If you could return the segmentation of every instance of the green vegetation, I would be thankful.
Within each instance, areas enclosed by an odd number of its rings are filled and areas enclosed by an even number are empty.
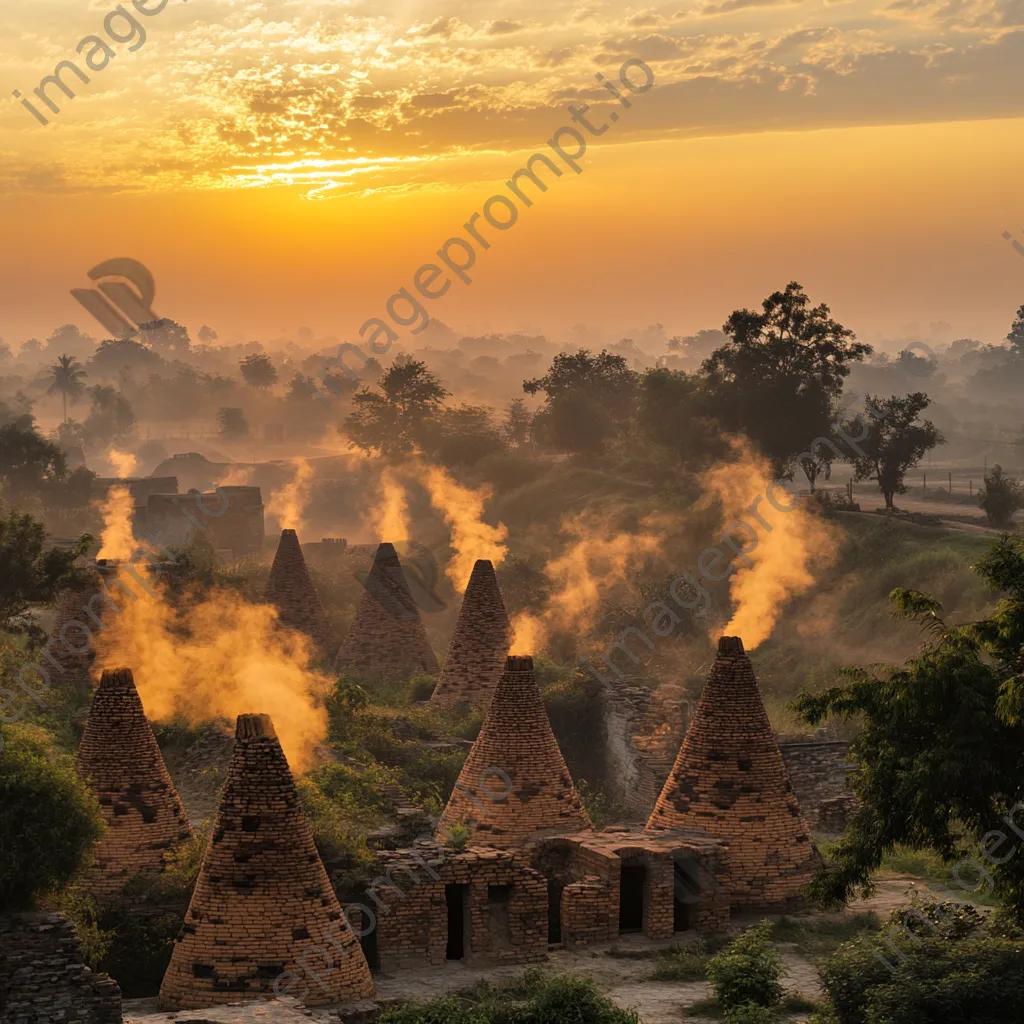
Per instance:
[[[660,953],[652,976],[652,980],[685,982],[706,980],[709,960],[723,943],[701,938],[690,944],[673,947]]]
[[[725,1008],[727,1015],[751,1004],[769,1009],[779,1005],[783,992],[779,980],[781,969],[779,958],[771,943],[771,923],[765,920],[744,932],[722,951],[711,958],[707,965],[707,975],[719,1004]]]
[[[1006,528],[1012,524],[1014,513],[1024,507],[1024,487],[1017,478],[1004,474],[1002,467],[996,463],[991,473],[985,476],[984,485],[978,492],[978,503],[985,512],[989,522],[994,526]]]
[[[982,579],[1005,596],[988,618],[960,626],[949,626],[941,616],[941,604],[916,591],[896,589],[891,596],[895,613],[917,620],[931,641],[902,667],[876,674],[860,668],[843,673],[848,682],[816,696],[805,694],[796,702],[801,715],[813,724],[835,715],[863,723],[852,749],[861,769],[854,776],[854,788],[862,802],[813,887],[814,895],[827,906],[843,902],[856,890],[869,888],[871,876],[881,865],[883,857],[898,846],[935,851],[954,871],[967,891],[995,892],[1018,919],[1024,921],[1024,858],[1016,856],[1024,805],[1024,661],[1024,541],[1004,537],[974,567]]]
[[[50,734],[36,727],[21,725],[0,726],[0,738],[3,742],[0,767],[0,906],[15,908],[31,907],[36,899],[51,889],[65,885],[87,861],[94,842],[102,834],[103,826],[98,803],[92,794],[77,778],[71,758],[54,751]]]
[[[600,993],[592,981],[567,972],[557,972],[538,967],[528,969],[520,976],[507,982],[493,983],[483,982],[455,997],[443,997],[427,1003],[416,1003],[384,1011],[378,1019],[378,1024],[641,1024],[635,1011],[618,1009]]]
[[[843,943],[876,933],[883,924],[875,914],[869,912],[829,919],[820,917],[808,918],[795,918],[783,917],[772,924],[770,931],[773,942],[793,945],[803,954],[817,957],[831,953]]]
[[[820,970],[829,1005],[817,1018],[820,1024],[950,1024],[957,1021],[985,1024],[1021,1019],[1024,1013],[1024,934],[986,926],[973,909],[947,903],[913,905],[894,911],[891,920],[879,936],[844,945]]]

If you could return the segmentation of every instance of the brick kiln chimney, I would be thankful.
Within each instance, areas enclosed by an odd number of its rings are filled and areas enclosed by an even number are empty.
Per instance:
[[[76,768],[79,777],[97,794],[107,829],[97,844],[94,863],[85,873],[84,887],[101,900],[118,894],[128,876],[160,872],[166,852],[192,835],[191,825],[167,770],[129,669],[105,670],[91,705],[86,727],[77,753]]]
[[[196,886],[160,990],[159,1006],[166,1009],[194,1009],[261,998],[283,991],[311,1006],[367,998],[375,989],[361,946],[348,926],[314,844],[309,823],[303,814],[293,779],[269,715],[243,713],[237,720],[235,743],[214,831],[202,862]]]
[[[310,578],[295,529],[283,529],[271,569],[264,599],[276,608],[281,623],[291,629],[305,633],[313,639],[322,653],[334,654],[338,641],[337,635],[327,619],[323,606]]]
[[[432,703],[438,706],[451,706],[466,702],[477,710],[485,711],[504,668],[511,637],[510,624],[491,560],[476,560],[466,591],[460,612],[437,687],[432,696]]]
[[[440,840],[452,826],[468,823],[473,831],[472,842],[507,849],[517,847],[551,832],[574,833],[592,827],[553,733],[535,679],[532,656],[509,656],[478,735],[439,823],[437,836]]]
[[[696,827],[729,842],[728,867],[733,906],[757,909],[785,906],[799,901],[801,888],[809,882],[818,861],[808,825],[802,814],[782,755],[768,719],[752,666],[739,637],[721,637],[718,644],[718,654],[672,770],[647,824],[647,831]]]
[[[393,543],[383,542],[377,549],[372,567],[364,582],[364,590],[353,621],[341,645],[335,666],[339,669],[350,668],[369,673],[416,670],[436,674],[439,668]]]

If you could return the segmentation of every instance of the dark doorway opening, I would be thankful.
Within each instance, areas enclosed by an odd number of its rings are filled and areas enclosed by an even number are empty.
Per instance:
[[[510,907],[512,896],[512,887],[508,885],[489,885],[488,890],[488,952],[494,954],[511,948],[512,942],[510,914]]]
[[[559,882],[553,879],[548,879],[548,944],[557,944],[562,943],[561,899],[564,886]]]
[[[700,900],[699,871],[697,860],[690,858],[684,858],[674,862],[674,900],[673,913],[674,919],[673,930],[677,932],[689,930],[697,926],[697,912]]]
[[[467,954],[466,930],[468,919],[468,885],[446,885],[445,890],[448,924],[448,936],[446,954],[446,960],[462,960]]]
[[[619,929],[620,933],[643,931],[644,901],[646,883],[646,867],[641,864],[623,864],[621,868]]]
[[[371,972],[376,973],[380,971],[380,959],[377,927],[375,925],[370,931],[360,936],[360,943],[366,960]]]

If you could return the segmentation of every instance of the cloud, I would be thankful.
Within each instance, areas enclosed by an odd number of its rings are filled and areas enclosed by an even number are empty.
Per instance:
[[[498,19],[494,21],[488,22],[486,26],[486,34],[491,36],[508,34],[520,31],[526,27],[524,22]]]
[[[717,2],[705,2],[696,12],[699,17],[709,17],[732,13],[743,10],[758,8],[776,8],[798,6],[803,0],[717,0]]]

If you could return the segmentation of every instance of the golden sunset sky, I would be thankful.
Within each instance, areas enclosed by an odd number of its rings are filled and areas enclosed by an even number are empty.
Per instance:
[[[928,332],[929,323],[945,321],[956,335],[999,341],[1024,298],[1024,262],[1001,232],[1024,241],[1024,0],[682,0],[662,6],[506,0],[353,3],[319,0],[175,0],[146,18],[126,4],[147,35],[134,52],[126,19],[110,23],[129,43],[108,41],[116,56],[85,85],[66,73],[76,98],[48,90],[61,109],[44,127],[21,104],[62,59],[86,68],[78,40],[100,34],[115,4],[94,0],[29,0],[5,4],[0,39],[4,101],[0,107],[0,333],[12,346],[70,321],[96,337],[103,333],[68,294],[100,260],[129,255],[150,267],[158,284],[154,308],[191,328],[210,323],[225,341],[270,338],[308,324],[317,335],[358,341],[357,331],[466,221],[569,118],[568,105],[589,103],[595,125],[622,114],[603,136],[590,139],[579,176],[567,171],[478,256],[469,287],[458,281],[428,309],[457,329],[560,331],[580,322],[623,332],[659,321],[673,334],[721,325],[728,313],[795,279],[866,340]],[[622,62],[635,56],[650,65],[656,85],[625,109],[595,80],[598,71],[615,82]]]

